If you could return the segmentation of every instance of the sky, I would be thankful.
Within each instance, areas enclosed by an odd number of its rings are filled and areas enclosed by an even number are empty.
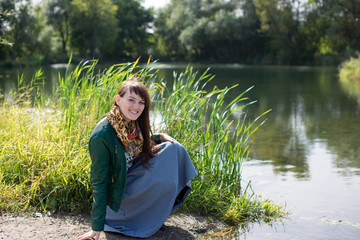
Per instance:
[[[143,4],[145,8],[154,7],[156,9],[160,7],[162,7],[166,5],[166,4],[170,2],[170,0],[143,0],[144,2]]]
[[[170,2],[170,0],[141,0],[143,1],[143,5],[145,8],[154,7],[156,9],[160,7],[162,7],[166,5],[166,4]],[[33,0],[31,1],[35,4],[39,4],[37,3],[44,1],[42,0]]]

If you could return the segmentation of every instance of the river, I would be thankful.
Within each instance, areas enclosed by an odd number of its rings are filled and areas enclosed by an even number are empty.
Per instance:
[[[249,158],[243,165],[243,175],[244,185],[250,182],[254,193],[265,199],[270,198],[276,203],[285,205],[289,215],[285,218],[270,225],[262,223],[250,224],[246,230],[240,229],[233,239],[297,239],[301,240],[312,239],[359,239],[360,233],[360,104],[357,97],[350,93],[338,80],[338,69],[331,67],[315,67],[259,66],[229,65],[194,65],[194,69],[201,73],[210,66],[209,72],[216,75],[212,84],[221,87],[238,84],[237,90],[233,91],[234,96],[254,85],[254,88],[246,95],[252,100],[258,101],[247,109],[249,118],[254,118],[269,109],[272,111],[266,115],[266,121],[252,138],[252,146]],[[187,65],[179,64],[158,64],[159,77],[171,80],[173,71],[181,72]],[[14,72],[0,69],[0,88],[8,90],[13,83]],[[44,70],[53,83],[60,65]]]

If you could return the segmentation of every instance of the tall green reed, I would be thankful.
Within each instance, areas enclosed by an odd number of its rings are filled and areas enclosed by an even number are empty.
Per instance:
[[[42,94],[40,86],[43,79],[42,70],[37,71],[30,82],[26,83],[23,75],[19,76],[17,89],[7,95],[1,106],[0,157],[0,163],[1,189],[6,189],[0,196],[0,211],[11,211],[31,209],[40,209],[47,211],[65,210],[70,211],[83,211],[89,209],[91,201],[91,194],[89,182],[89,170],[90,164],[87,146],[90,133],[94,126],[110,109],[119,86],[130,74],[140,74],[151,80],[150,67],[136,70],[137,62],[133,63],[116,64],[102,71],[97,69],[97,60],[80,63],[72,72],[69,67],[64,76],[58,75],[58,84],[51,96],[47,97]],[[21,199],[25,201],[14,201],[10,199]]]
[[[249,152],[250,142],[250,137],[262,123],[256,124],[258,119],[248,122],[246,118],[245,108],[255,102],[249,102],[245,95],[250,89],[246,90],[233,99],[228,103],[226,102],[229,92],[238,86],[237,85],[221,89],[215,87],[210,91],[205,91],[205,85],[214,78],[206,72],[199,77],[193,72],[192,68],[187,68],[184,72],[179,75],[175,75],[174,82],[171,90],[166,86],[166,82],[161,84],[164,91],[160,92],[156,97],[156,112],[162,114],[158,118],[163,119],[162,130],[168,132],[181,141],[192,155],[200,171],[204,174],[210,174],[218,185],[235,194],[239,194],[241,189],[241,171],[242,161],[247,158]]]
[[[245,96],[246,90],[228,102],[228,93],[237,86],[220,89],[216,87],[206,91],[206,84],[214,78],[206,72],[199,76],[190,67],[180,74],[174,73],[174,80],[172,86],[163,81],[156,79],[157,74],[149,60],[146,67],[140,68],[137,61],[133,63],[115,64],[104,70],[98,70],[96,60],[81,63],[71,71],[69,66],[64,76],[59,74],[57,86],[50,97],[42,95],[38,85],[43,79],[41,70],[35,73],[32,81],[26,85],[20,76],[18,90],[9,95],[1,105],[0,136],[0,189],[3,193],[0,197],[0,211],[20,211],[32,209],[47,211],[88,211],[91,203],[91,188],[88,181],[90,162],[87,146],[90,133],[99,120],[104,117],[111,107],[120,84],[132,74],[142,75],[145,79],[153,98],[153,112],[156,119],[161,119],[160,125],[154,125],[154,130],[167,132],[183,144],[188,151],[200,175],[192,182],[194,190],[184,208],[189,211],[205,214],[211,214],[226,219],[234,218],[239,211],[236,203],[244,201],[259,201],[246,194],[246,186],[242,187],[241,171],[242,163],[249,153],[250,136],[261,124],[258,119],[247,121],[245,108],[250,105]],[[261,217],[262,209],[254,209]]]
[[[206,71],[200,76],[189,66],[185,71],[179,74],[175,73],[172,86],[167,86],[166,82],[155,83],[163,90],[154,94],[155,110],[158,119],[162,119],[161,130],[168,133],[181,142],[188,151],[198,171],[200,176],[193,181],[194,192],[190,198],[191,200],[187,207],[200,213],[205,214],[221,213],[224,217],[227,211],[231,211],[229,203],[241,197],[245,192],[247,185],[242,186],[242,179],[241,175],[242,163],[248,156],[251,144],[250,137],[263,122],[259,122],[262,116],[250,121],[246,119],[246,107],[252,104],[245,95],[251,88],[243,92],[230,101],[229,92],[235,90],[236,85],[221,89],[215,87],[206,91],[206,85],[214,78]]]

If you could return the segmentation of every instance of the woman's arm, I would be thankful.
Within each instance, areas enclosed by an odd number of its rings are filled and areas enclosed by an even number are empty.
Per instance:
[[[165,142],[167,141],[172,142],[177,141],[168,135],[164,133],[160,133],[159,136],[160,134],[160,140],[161,142]]]
[[[151,137],[155,144],[159,144],[163,142],[170,141],[168,142],[173,142],[176,140],[174,139],[168,135],[164,133],[156,133],[151,136],[153,137]]]
[[[81,240],[92,238],[99,239],[100,233],[104,228],[104,224],[106,212],[107,196],[107,188],[110,180],[109,171],[111,154],[104,139],[96,136],[91,138],[89,144],[90,157],[92,162],[91,167],[91,174],[90,181],[92,185],[93,195],[93,201],[91,215],[91,228],[93,230],[87,233],[77,238]]]

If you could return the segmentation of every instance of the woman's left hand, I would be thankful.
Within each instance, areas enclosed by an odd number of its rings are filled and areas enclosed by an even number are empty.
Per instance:
[[[173,142],[176,140],[174,139],[168,135],[164,133],[160,133],[160,138],[161,142],[167,142],[165,141]]]
[[[91,239],[99,240],[100,236],[100,233],[102,232],[94,231],[90,231],[78,237],[78,240],[82,240]]]

